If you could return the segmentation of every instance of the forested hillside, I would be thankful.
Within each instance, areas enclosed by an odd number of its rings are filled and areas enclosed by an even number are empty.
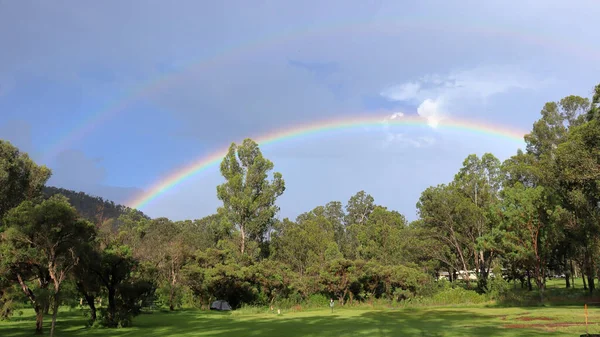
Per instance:
[[[0,312],[9,318],[19,306],[30,306],[36,313],[36,331],[41,332],[46,313],[53,312],[53,325],[60,304],[85,303],[91,324],[98,322],[107,327],[129,326],[143,308],[166,307],[173,311],[183,306],[206,308],[214,299],[226,299],[233,307],[252,306],[291,308],[314,305],[326,306],[331,297],[341,306],[379,301],[391,305],[465,303],[492,301],[546,301],[548,279],[563,273],[563,288],[572,288],[575,275],[582,277],[587,296],[595,296],[600,267],[600,84],[591,99],[572,95],[544,105],[530,133],[525,136],[526,148],[502,162],[491,153],[469,155],[451,181],[427,188],[416,202],[420,218],[410,224],[401,213],[379,205],[367,191],[359,191],[345,202],[333,201],[305,212],[294,219],[278,219],[277,198],[287,191],[284,178],[251,138],[231,145],[219,168],[225,180],[215,191],[222,204],[215,213],[196,220],[175,221],[165,218],[151,219],[137,211],[80,193],[43,187],[50,176],[50,170],[33,162],[30,158],[6,141],[0,141]],[[569,300],[587,301],[576,293]],[[108,218],[117,218],[118,227]],[[449,282],[439,279],[446,274]]]
[[[116,204],[112,201],[103,199],[102,197],[92,196],[80,191],[80,192],[52,186],[44,186],[43,190],[43,194],[46,199],[54,195],[59,194],[66,196],[69,200],[69,202],[77,211],[82,217],[94,223],[100,223],[112,219],[117,219],[121,216],[131,211],[139,212],[141,216],[148,217],[141,212],[142,211],[134,210],[124,205]]]

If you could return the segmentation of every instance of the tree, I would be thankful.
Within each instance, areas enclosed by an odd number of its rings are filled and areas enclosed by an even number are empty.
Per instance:
[[[136,222],[132,221],[127,223],[126,229],[116,229],[109,223],[105,223],[98,230],[98,244],[94,252],[95,256],[91,260],[89,268],[96,278],[108,300],[108,308],[101,310],[103,325],[111,328],[130,325],[133,317],[139,314],[142,306],[146,305],[146,300],[154,294],[154,285],[146,280],[142,275],[143,268],[135,257],[132,248],[126,243],[137,240],[139,234],[144,232],[147,225],[145,221]]]
[[[97,309],[95,304],[95,300],[101,293],[101,285],[97,276],[94,272],[94,268],[98,261],[99,255],[96,250],[96,247],[91,245],[85,247],[80,251],[79,262],[74,268],[73,273],[73,279],[78,293],[85,299],[86,303],[90,309],[90,326],[94,324],[97,318]]]
[[[534,123],[532,131],[524,137],[527,144],[527,152],[534,154],[537,159],[544,155],[549,156],[563,139],[567,132],[567,128],[564,123],[564,119],[559,110],[558,104],[554,102],[547,102],[541,111],[542,117]]]
[[[561,191],[559,178],[560,174],[557,174],[557,162],[558,148],[568,140],[568,136],[573,129],[585,123],[585,114],[590,106],[589,99],[572,95],[563,98],[558,102],[547,102],[541,112],[541,118],[534,123],[531,133],[525,136],[528,152],[524,154],[520,153],[511,159],[512,163],[506,166],[506,171],[510,172],[513,177],[521,176],[520,182],[531,188],[544,186],[544,193],[551,204],[558,204],[565,194]],[[567,259],[578,258],[577,248],[573,249],[557,249],[551,260],[556,261],[562,261],[562,266],[556,266],[562,270],[569,269],[567,265]],[[561,221],[557,226],[568,226],[563,228],[559,246],[563,248],[572,246],[577,239],[574,231],[570,230],[567,222]],[[508,184],[513,185],[516,181],[512,179]]]
[[[64,196],[55,196],[36,205],[30,201],[26,201],[9,212],[4,219],[8,229],[3,244],[7,245],[6,250],[12,265],[16,267],[15,272],[24,291],[35,304],[35,299],[31,297],[31,292],[20,275],[21,269],[35,264],[35,269],[42,270],[48,275],[53,287],[52,301],[53,305],[51,332],[51,337],[54,333],[60,297],[61,286],[79,260],[79,251],[94,239],[95,232],[92,224],[79,218],[74,208],[70,205]],[[41,321],[36,331],[41,334]]]
[[[346,218],[346,226],[354,224],[364,224],[367,220],[369,216],[374,209],[374,198],[369,194],[361,190],[351,197],[347,204],[346,209],[347,213]]]
[[[186,221],[181,227],[187,227],[186,231],[191,241],[192,239],[195,247],[204,250],[210,248],[216,248],[220,241],[231,237],[231,233],[232,229],[226,226],[223,226],[223,222],[220,215],[214,214],[192,221]]]
[[[561,209],[552,206],[544,187],[540,186],[528,188],[518,183],[513,186],[504,189],[502,203],[499,209],[504,233],[513,251],[517,253],[520,259],[532,267],[536,283],[539,289],[542,300],[545,287],[546,267],[555,246],[555,240],[557,236],[555,224],[560,215]]]
[[[458,200],[460,205],[458,209],[462,217],[464,234],[470,242],[473,259],[478,277],[478,285],[481,290],[487,290],[487,280],[494,255],[496,238],[494,234],[495,223],[489,220],[487,216],[490,208],[498,199],[498,195],[501,187],[501,177],[500,161],[490,153],[486,153],[480,158],[474,154],[469,155],[463,162],[463,166],[455,176],[454,184],[462,195]]]
[[[349,227],[349,230],[356,239],[358,244],[356,248],[358,257],[365,260],[375,260],[382,264],[398,264],[404,262],[405,244],[403,237],[404,231],[407,226],[407,222],[404,216],[395,211],[390,211],[386,208],[381,206],[375,206],[368,219],[365,224],[354,224]]]
[[[289,269],[286,265],[273,260],[263,260],[249,268],[249,279],[258,289],[256,291],[264,296],[265,304],[272,305],[276,298],[287,295],[290,291],[290,284],[292,276]]]
[[[462,194],[454,184],[446,185],[442,184],[435,187],[430,187],[423,191],[417,205],[418,212],[422,220],[421,227],[428,230],[429,235],[443,245],[445,245],[455,254],[456,258],[451,261],[455,264],[450,266],[456,270],[461,270],[468,271],[470,262],[469,257],[472,251],[472,247],[469,243],[465,228],[466,224],[463,220],[464,216],[461,211],[461,203],[465,200]],[[464,273],[464,281],[469,285],[469,281],[468,274]]]
[[[568,125],[569,127],[574,126],[580,125],[585,122],[585,115],[589,110],[591,105],[589,99],[573,95],[565,97],[559,101],[559,105],[561,109],[561,115],[563,119]]]
[[[280,210],[275,204],[276,199],[285,191],[285,185],[281,174],[276,171],[273,175],[273,180],[268,182],[268,172],[273,169],[274,164],[263,156],[257,143],[246,138],[240,146],[232,143],[227,154],[221,163],[220,170],[226,182],[217,187],[217,195],[224,205],[217,211],[228,221],[239,229],[241,236],[240,253],[244,254],[247,240],[253,240],[257,242],[262,242],[268,230],[273,223],[275,214]]]
[[[149,261],[159,272],[159,280],[169,292],[168,299],[169,307],[171,311],[175,310],[176,302],[176,293],[179,288],[181,279],[180,274],[183,267],[187,260],[191,255],[191,243],[188,239],[189,235],[187,228],[180,223],[174,223],[166,218],[158,218],[151,221],[144,237],[142,247],[135,252],[135,256],[142,261]]]
[[[292,269],[301,275],[305,274],[311,266],[320,267],[326,262],[326,253],[329,244],[335,244],[334,237],[334,229],[331,223],[327,221],[324,216],[308,212],[298,216],[297,222],[293,222],[286,218],[282,222],[277,225],[273,236],[272,243],[274,252],[273,257],[278,260],[288,264]]]
[[[51,172],[46,166],[39,166],[32,161],[27,154],[21,152],[8,141],[0,140],[0,232],[2,227],[2,218],[9,210],[15,207],[25,200],[34,198],[39,196],[46,181],[50,178]]]
[[[320,282],[325,286],[325,291],[338,299],[343,306],[346,298],[350,291],[352,284],[358,281],[360,275],[359,270],[362,264],[358,262],[342,258],[334,260],[328,261],[324,267],[320,272]]]
[[[596,119],[600,119],[600,84],[599,84],[595,86],[591,105],[586,116],[587,121],[590,121]]]
[[[0,236],[3,231],[3,217],[9,210],[15,207],[25,200],[34,198],[39,196],[43,186],[49,178],[51,174],[50,170],[44,166],[38,166],[31,160],[27,154],[21,152],[8,141],[0,140]],[[3,275],[2,268],[0,268],[0,306],[6,306],[3,311],[6,315],[10,314],[9,306],[12,302],[11,297],[12,291],[10,286],[12,275]],[[5,261],[0,252],[0,261]]]
[[[561,193],[564,205],[573,215],[568,226],[572,231],[577,233],[578,243],[583,247],[583,258],[590,292],[594,291],[595,285],[594,278],[596,274],[596,266],[595,257],[598,251],[600,211],[598,206],[600,201],[600,150],[600,120],[594,119],[589,122],[573,128],[569,132],[567,140],[558,147],[556,153],[556,159],[555,174],[557,178],[557,188]]]

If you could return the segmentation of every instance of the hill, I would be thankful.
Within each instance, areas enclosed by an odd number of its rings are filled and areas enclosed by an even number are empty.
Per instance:
[[[44,197],[48,198],[56,194],[61,194],[67,197],[72,205],[76,208],[78,212],[81,216],[94,223],[99,223],[109,219],[116,219],[121,215],[127,213],[133,209],[124,205],[116,204],[112,201],[106,200],[101,197],[89,195],[83,192],[78,192],[71,190],[50,186],[45,186],[43,190]],[[149,219],[149,217],[142,212],[134,209],[134,211]]]

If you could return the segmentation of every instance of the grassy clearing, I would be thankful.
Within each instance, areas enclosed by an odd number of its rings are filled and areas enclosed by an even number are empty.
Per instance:
[[[83,328],[85,321],[80,310],[65,310],[60,314],[57,326],[58,330],[57,336],[125,336],[129,337],[142,336],[146,337],[171,336],[332,336],[479,336],[561,336],[566,334],[577,335],[585,332],[583,310],[581,306],[573,307],[549,307],[503,308],[476,306],[477,307],[412,308],[388,310],[366,310],[361,308],[337,309],[333,314],[327,309],[294,312],[290,310],[283,310],[280,316],[265,310],[261,313],[223,313],[194,310],[184,310],[173,313],[162,311],[142,315],[136,318],[132,328],[111,330],[100,328]],[[32,336],[34,324],[33,312],[26,310],[21,317],[16,316],[7,322],[0,322],[0,337]],[[595,308],[590,310],[590,333],[600,333],[600,309]],[[50,324],[46,324],[46,335]]]
[[[537,288],[531,292],[518,288],[511,291],[516,301],[512,303],[492,303],[485,296],[459,288],[442,290],[430,297],[392,304],[388,301],[377,301],[335,308],[333,315],[329,309],[311,309],[327,307],[327,298],[315,298],[302,305],[281,306],[282,314],[278,315],[266,308],[249,306],[227,313],[210,312],[190,309],[175,312],[157,311],[136,317],[132,328],[111,330],[100,328],[85,328],[85,319],[81,310],[64,307],[60,313],[57,326],[57,336],[121,336],[125,337],[192,336],[374,336],[476,336],[480,335],[499,336],[548,336],[579,335],[585,333],[583,302],[600,302],[599,298],[591,298],[583,288],[581,279],[576,279],[576,289],[564,289],[564,280],[549,280],[545,306],[539,306]],[[34,328],[34,317],[32,309],[25,309],[22,316],[15,315],[8,321],[0,321],[0,336],[7,337],[31,336]],[[589,333],[600,333],[600,306],[594,305],[589,308]],[[45,328],[47,335],[51,317],[47,316]]]

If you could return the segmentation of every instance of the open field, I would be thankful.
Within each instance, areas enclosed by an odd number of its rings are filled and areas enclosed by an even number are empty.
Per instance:
[[[193,310],[184,310],[172,313],[162,311],[141,315],[134,320],[134,327],[123,329],[84,328],[84,319],[80,310],[64,311],[60,314],[57,326],[57,336],[125,336],[129,337],[142,336],[146,337],[183,336],[397,336],[559,336],[585,334],[583,307],[554,307],[498,308],[479,306],[481,307],[448,307],[388,310],[338,309],[332,314],[329,310],[319,310],[300,312],[283,312],[279,315],[266,312],[262,314],[222,313]],[[22,317],[15,316],[8,322],[0,322],[0,337],[32,336],[34,319],[31,311],[25,311]],[[589,332],[600,333],[600,308],[591,308],[589,312]],[[46,320],[45,334],[49,332],[49,320]]]

